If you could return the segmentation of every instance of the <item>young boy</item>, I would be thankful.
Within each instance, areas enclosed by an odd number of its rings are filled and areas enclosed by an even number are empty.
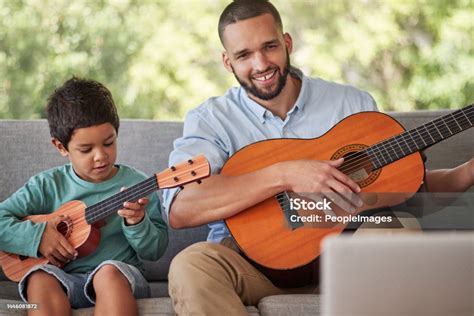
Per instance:
[[[19,283],[20,294],[24,301],[38,304],[38,309],[30,313],[37,315],[71,315],[71,308],[81,308],[95,305],[95,315],[133,315],[138,313],[135,298],[149,297],[149,286],[142,274],[143,270],[141,259],[156,260],[162,256],[168,243],[167,227],[161,218],[161,209],[157,195],[153,193],[148,200],[145,196],[134,202],[126,202],[116,215],[110,215],[100,229],[101,238],[97,249],[89,256],[77,258],[77,252],[57,229],[58,218],[46,223],[35,223],[17,220],[28,215],[51,213],[63,204],[72,200],[81,200],[87,205],[92,205],[147,178],[144,174],[128,166],[115,164],[119,121],[115,105],[109,90],[96,81],[71,78],[48,98],[47,117],[53,144],[61,155],[69,158],[70,164],[44,171],[33,177],[26,184],[0,205],[0,250],[32,257],[45,256],[51,263],[32,268]]]

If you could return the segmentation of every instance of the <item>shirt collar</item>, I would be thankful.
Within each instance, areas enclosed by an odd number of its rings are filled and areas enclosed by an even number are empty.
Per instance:
[[[301,70],[297,69],[298,68],[291,67],[290,71],[290,75],[296,76],[301,79],[302,83],[299,95],[294,105],[287,114],[290,114],[296,110],[302,110],[304,106],[303,100],[307,98],[305,96],[307,92],[308,78],[303,74]],[[240,86],[240,92],[244,100],[244,104],[259,118],[261,123],[265,123],[267,114],[268,110],[250,98],[245,90]]]

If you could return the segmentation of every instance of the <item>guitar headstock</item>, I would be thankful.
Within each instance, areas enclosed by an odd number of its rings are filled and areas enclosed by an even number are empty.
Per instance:
[[[159,189],[181,186],[188,183],[196,181],[200,184],[200,179],[208,177],[210,174],[210,166],[205,156],[203,155],[199,155],[192,158],[187,161],[180,163],[165,170],[156,175]]]

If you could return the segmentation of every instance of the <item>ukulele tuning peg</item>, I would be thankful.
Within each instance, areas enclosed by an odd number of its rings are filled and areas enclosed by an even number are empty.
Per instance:
[[[201,184],[203,182],[200,180],[195,181],[198,183],[196,184]]]
[[[182,185],[178,187],[182,190],[184,189],[184,186],[183,187]]]
[[[189,159],[188,162],[190,165],[194,163],[195,162],[191,159]]]
[[[172,171],[176,171],[176,167],[175,166],[171,166],[170,168]]]
[[[177,181],[178,183],[179,179],[178,177],[174,177],[173,179],[176,183]]]
[[[194,176],[196,176],[196,172],[195,171],[191,171],[191,175]]]

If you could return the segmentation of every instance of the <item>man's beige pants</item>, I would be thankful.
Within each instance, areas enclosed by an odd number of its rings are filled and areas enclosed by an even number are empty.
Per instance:
[[[284,289],[276,287],[271,281],[253,266],[236,251],[230,242],[225,245],[201,242],[192,245],[182,251],[172,260],[169,273],[169,294],[172,299],[175,311],[179,315],[223,315],[227,316],[242,315],[248,315],[245,306],[257,306],[260,299],[267,296],[281,294],[305,294],[318,293],[317,285],[295,289]],[[355,235],[366,233],[392,233],[406,231],[405,229],[359,229]],[[408,226],[403,223],[405,228]]]

